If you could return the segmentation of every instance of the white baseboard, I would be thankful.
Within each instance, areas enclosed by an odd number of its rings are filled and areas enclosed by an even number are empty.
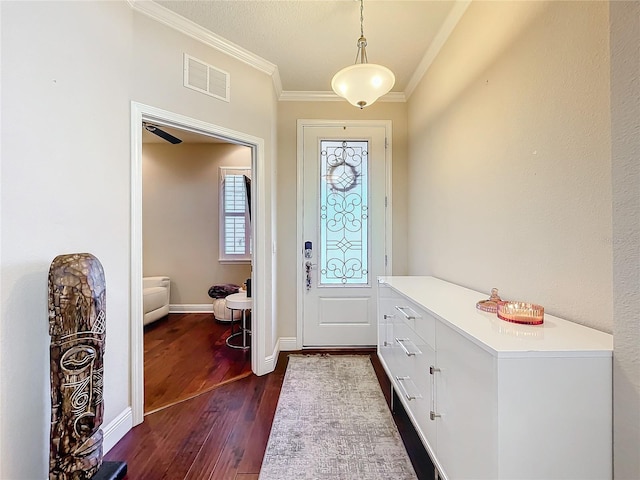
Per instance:
[[[264,361],[261,372],[265,373],[269,373],[275,370],[280,351],[293,351],[297,350],[297,339],[294,337],[280,337],[277,342],[271,355],[267,356]]]
[[[259,372],[256,372],[257,375],[261,375],[273,372],[276,366],[279,353],[278,341],[271,355],[265,357],[262,367]]]
[[[297,338],[295,337],[280,337],[278,342],[280,351],[293,351],[298,350],[297,343]]]
[[[103,432],[103,453],[105,454],[109,452],[109,450],[133,428],[133,419],[131,407],[128,407],[105,427],[102,428]]]
[[[169,313],[213,313],[213,302],[208,304],[169,304]]]

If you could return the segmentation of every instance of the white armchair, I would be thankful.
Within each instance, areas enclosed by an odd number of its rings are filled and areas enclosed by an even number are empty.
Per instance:
[[[169,314],[170,287],[170,278],[166,276],[156,276],[152,277],[143,277],[143,324],[146,325],[159,319]]]

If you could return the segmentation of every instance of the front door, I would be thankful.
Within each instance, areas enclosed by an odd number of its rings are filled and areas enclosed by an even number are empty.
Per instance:
[[[351,346],[375,346],[377,335],[376,308],[376,276],[386,274],[385,228],[386,220],[386,186],[387,156],[385,142],[387,127],[383,124],[372,126],[353,126],[347,124],[339,126],[302,125],[303,187],[302,240],[306,248],[302,260],[302,342],[304,347]]]

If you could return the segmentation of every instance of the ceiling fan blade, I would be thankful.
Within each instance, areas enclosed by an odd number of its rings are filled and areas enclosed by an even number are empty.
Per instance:
[[[143,123],[143,127],[148,131],[173,144],[178,144],[182,142],[182,140],[176,137],[161,129],[156,126],[145,123]]]

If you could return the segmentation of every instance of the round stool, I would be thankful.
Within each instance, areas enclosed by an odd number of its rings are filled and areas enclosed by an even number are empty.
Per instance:
[[[218,299],[213,299],[213,313],[215,321],[228,324],[241,321],[241,312],[227,309],[226,306],[225,298],[220,298]]]
[[[231,318],[234,318],[234,310],[238,310],[242,311],[242,316],[240,330],[237,332],[233,333],[233,324],[232,327],[232,333],[226,340],[226,344],[231,348],[241,349],[245,350],[249,348],[248,337],[252,332],[246,327],[246,311],[251,310],[252,304],[252,299],[246,295],[246,291],[228,295],[225,299],[226,308],[231,309]],[[242,342],[239,346],[232,343],[232,339],[237,338],[242,336]]]

